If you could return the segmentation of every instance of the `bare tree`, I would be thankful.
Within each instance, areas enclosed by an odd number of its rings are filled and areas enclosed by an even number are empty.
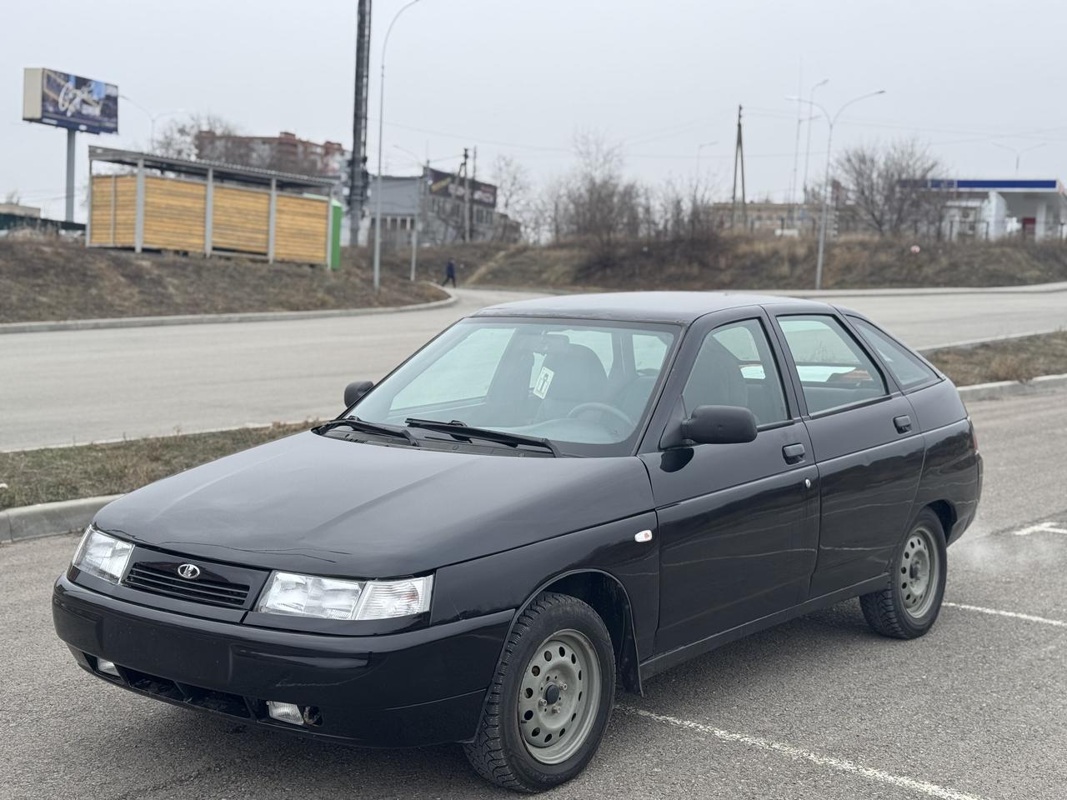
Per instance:
[[[941,192],[930,190],[928,181],[943,174],[944,165],[914,138],[895,142],[885,147],[858,146],[847,150],[837,158],[837,170],[863,226],[882,236],[897,235],[909,228],[923,227],[929,230],[938,228],[946,196]]]
[[[199,156],[197,141],[198,134],[208,132],[217,136],[235,136],[238,132],[236,126],[217,115],[194,113],[184,117],[172,119],[157,132],[150,146],[150,151],[154,154],[166,157],[193,160]],[[236,152],[237,148],[233,148],[235,152],[223,154],[227,157],[214,159],[239,164],[247,163],[248,153]]]

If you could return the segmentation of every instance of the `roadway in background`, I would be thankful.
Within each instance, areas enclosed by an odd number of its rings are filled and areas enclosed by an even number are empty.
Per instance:
[[[1062,800],[1067,782],[1067,596],[1062,589],[1067,560],[1067,505],[1062,447],[1067,421],[1063,394],[970,403],[986,467],[985,490],[977,523],[949,552],[948,604],[929,636],[909,642],[885,639],[869,632],[854,600],[720,648],[648,681],[646,698],[621,694],[603,746],[585,774],[546,797],[559,799],[673,798],[869,800]],[[471,772],[458,745],[403,751],[358,750],[305,740],[231,720],[176,709],[120,690],[83,673],[51,629],[50,583],[67,564],[77,539],[67,536],[0,546],[0,661],[6,668],[0,687],[0,708],[7,712],[0,748],[0,799],[73,797],[118,800],[337,798],[498,798],[516,796],[490,787]]]
[[[344,385],[357,379],[378,379],[448,324],[486,305],[537,295],[513,291],[460,289],[458,304],[432,310],[322,319],[29,333],[0,336],[0,450],[75,444],[263,423],[333,417],[341,410]],[[865,294],[825,295],[821,298],[858,309],[917,348],[1029,332],[1054,330],[1067,325],[1067,292],[941,292],[934,294]]]

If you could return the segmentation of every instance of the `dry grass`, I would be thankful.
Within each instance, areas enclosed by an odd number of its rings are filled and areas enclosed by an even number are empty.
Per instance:
[[[923,353],[926,357],[960,386],[1000,381],[1027,381],[1041,375],[1067,374],[1067,330],[1050,334],[1024,337],[957,348],[949,348]]]
[[[473,272],[473,284],[562,289],[648,290],[653,289],[706,290],[734,289],[791,290],[814,288],[817,247],[814,239],[780,239],[728,234],[708,237],[706,241],[621,242],[608,253],[577,242],[543,247],[517,246],[497,253],[488,266]],[[1041,245],[1014,241],[923,244],[919,254],[911,253],[912,240],[853,238],[828,244],[823,284],[828,289],[946,286],[977,287],[1067,281],[1067,246],[1055,243]]]
[[[399,305],[443,299],[445,295],[433,286],[407,281],[408,273],[392,265],[382,270],[381,292],[374,295],[369,260],[360,252],[347,253],[341,270],[221,257],[211,258],[173,254],[137,254],[119,250],[87,249],[73,242],[50,237],[31,240],[0,239],[0,323],[9,322],[140,316],[333,309]]]
[[[0,488],[0,509],[86,497],[124,493],[159,479],[238,451],[309,429],[314,422],[302,424],[275,424],[269,427],[236,429],[222,432],[172,436],[124,441],[118,443],[0,453],[0,484],[7,484],[7,488]]]

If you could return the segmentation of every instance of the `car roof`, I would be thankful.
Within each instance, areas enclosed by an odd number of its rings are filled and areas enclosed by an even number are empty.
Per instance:
[[[641,322],[659,322],[688,324],[705,315],[713,312],[751,306],[786,306],[798,312],[829,312],[833,306],[819,302],[779,296],[732,292],[701,292],[649,291],[590,294],[557,295],[490,306],[479,311],[474,316],[506,316],[549,317]]]

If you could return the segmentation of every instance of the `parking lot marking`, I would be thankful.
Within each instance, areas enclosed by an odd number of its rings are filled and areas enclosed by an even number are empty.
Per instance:
[[[1038,616],[977,606],[948,602],[943,602],[944,606],[991,615],[1000,616],[1048,625],[1056,627],[1067,628],[1067,622]]]
[[[730,732],[701,723],[660,714],[629,706],[619,705],[617,710],[684,729],[710,735],[724,742],[744,744],[757,749],[779,753],[795,760],[803,760],[841,772],[860,776],[884,784],[908,790],[941,800],[981,800],[976,796],[956,791],[931,783],[889,773],[879,769],[864,766],[849,760],[825,755],[755,736]]]
[[[1019,536],[1027,536],[1036,533],[1048,533],[1067,534],[1067,528],[1061,527],[1059,523],[1055,522],[1043,522],[1037,524],[1028,526],[1014,531],[1014,535]]]

